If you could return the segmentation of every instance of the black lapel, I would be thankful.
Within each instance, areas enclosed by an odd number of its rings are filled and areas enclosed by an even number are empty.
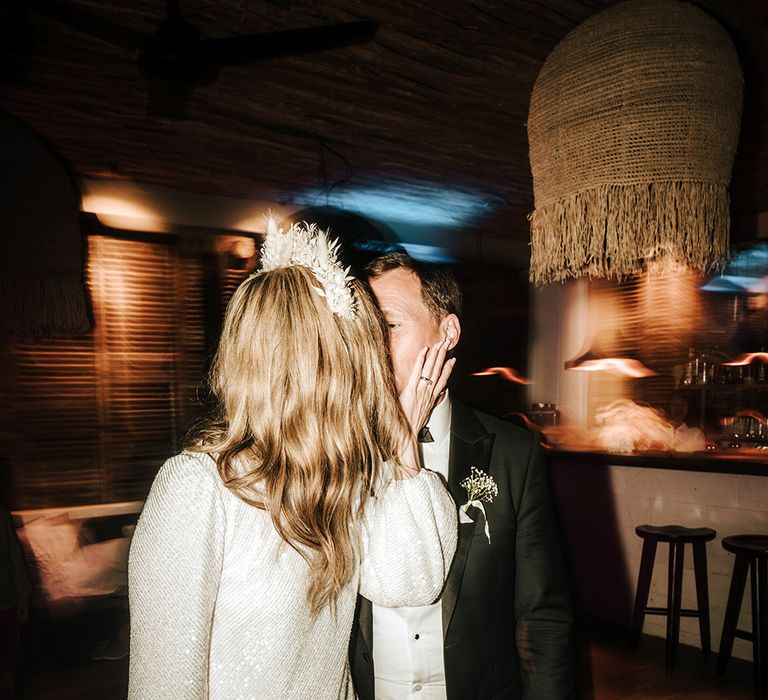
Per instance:
[[[373,646],[373,630],[372,607],[371,601],[363,596],[359,596],[359,615],[358,622],[360,632],[367,647],[372,656]]]
[[[487,432],[471,409],[452,399],[451,428],[448,479],[449,490],[458,507],[467,501],[467,493],[459,483],[469,475],[473,465],[487,472],[490,470],[490,459],[495,434]],[[474,523],[459,524],[459,539],[455,556],[441,597],[442,607],[443,633],[445,638],[453,614],[461,585],[464,568],[478,518],[475,516]]]

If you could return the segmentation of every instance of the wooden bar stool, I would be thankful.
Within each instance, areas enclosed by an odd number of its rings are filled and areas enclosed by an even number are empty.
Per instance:
[[[752,642],[755,694],[759,698],[766,698],[768,669],[768,535],[736,535],[725,537],[722,541],[723,548],[736,555],[724,621],[718,657],[717,671],[720,676],[724,673],[733,648],[734,639],[738,637]],[[752,615],[752,632],[737,629],[748,570],[750,574]]]
[[[707,572],[706,543],[716,538],[716,532],[709,528],[689,528],[676,525],[659,526],[643,525],[636,527],[636,534],[643,539],[643,549],[636,593],[631,633],[632,646],[638,644],[646,614],[667,616],[665,665],[668,673],[673,672],[679,638],[680,617],[698,617],[703,651],[708,656],[711,650],[711,640]],[[651,607],[647,606],[658,542],[669,543],[667,607]],[[692,545],[698,609],[694,610],[681,609],[682,585],[685,546],[688,542]]]

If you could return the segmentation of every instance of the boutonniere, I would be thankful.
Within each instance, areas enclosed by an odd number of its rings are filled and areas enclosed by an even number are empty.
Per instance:
[[[482,470],[473,466],[471,469],[471,475],[460,482],[460,485],[467,491],[468,501],[460,507],[466,514],[470,506],[473,506],[482,512],[485,520],[485,533],[489,543],[491,542],[487,514],[484,507],[483,502],[491,503],[498,494],[498,487],[493,478]]]

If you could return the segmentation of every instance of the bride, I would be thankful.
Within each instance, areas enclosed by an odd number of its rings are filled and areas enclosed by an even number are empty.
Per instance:
[[[422,352],[398,404],[388,364],[381,318],[361,283],[346,276],[324,234],[312,226],[294,225],[285,233],[270,219],[261,258],[262,269],[242,283],[229,304],[211,377],[220,413],[185,451],[163,464],[150,491],[134,535],[129,560],[131,643],[129,698],[136,700],[353,698],[345,661],[357,592],[383,606],[415,606],[431,603],[439,596],[455,550],[457,533],[456,508],[436,474],[421,469],[414,433],[444,387],[452,366],[444,364],[445,348],[438,345]]]

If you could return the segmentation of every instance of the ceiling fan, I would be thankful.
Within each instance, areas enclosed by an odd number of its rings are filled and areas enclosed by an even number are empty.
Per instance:
[[[138,53],[138,68],[148,81],[147,112],[151,115],[180,118],[187,100],[195,87],[213,82],[222,66],[240,65],[282,57],[327,50],[366,42],[373,38],[379,26],[376,21],[358,21],[282,31],[213,39],[201,39],[198,29],[182,16],[179,0],[167,0],[165,16],[154,35],[148,38],[133,30],[119,26],[56,0],[32,0],[31,6],[33,10],[62,23],[79,32]]]

